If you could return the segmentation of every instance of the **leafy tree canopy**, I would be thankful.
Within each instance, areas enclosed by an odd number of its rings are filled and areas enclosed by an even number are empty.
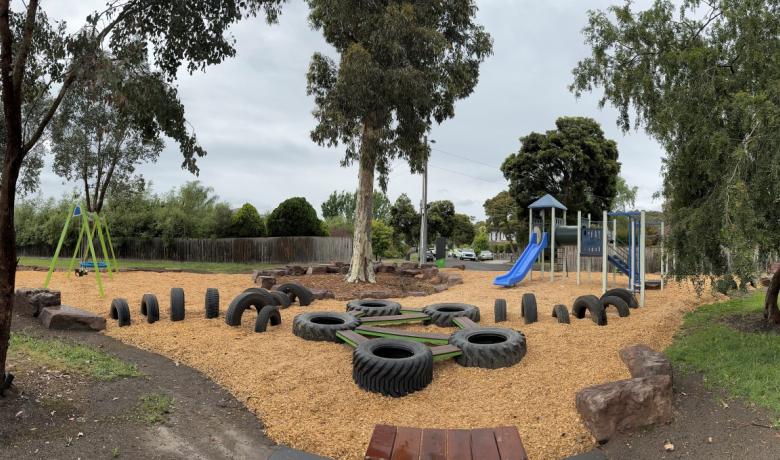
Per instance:
[[[617,179],[620,169],[617,146],[613,140],[606,139],[600,125],[594,120],[582,117],[561,117],[556,120],[556,128],[543,134],[534,132],[520,139],[521,145],[519,152],[510,155],[503,163],[501,169],[505,177],[510,183],[510,193],[519,208],[525,210],[529,204],[548,193],[554,196],[570,210],[580,210],[585,214],[600,215],[602,211],[611,209],[616,192]]]
[[[428,242],[433,243],[436,237],[441,237],[448,238],[452,237],[455,226],[455,211],[454,204],[448,200],[443,200],[439,201],[434,201],[428,204],[428,213],[427,217],[428,229]]]
[[[486,223],[486,227],[490,230],[502,233],[509,242],[513,252],[515,251],[515,247],[512,243],[518,241],[521,228],[527,228],[527,219],[524,219],[525,213],[518,212],[518,206],[516,202],[508,191],[503,191],[498,193],[495,197],[487,199],[483,206],[487,218]]]
[[[629,211],[634,209],[638,190],[638,186],[629,186],[623,177],[619,176],[616,183],[616,196],[615,194],[613,209],[619,211]]]
[[[265,224],[257,210],[251,203],[245,203],[242,207],[238,209],[232,218],[232,236],[239,237],[262,237],[266,236]]]
[[[294,197],[284,201],[268,215],[266,224],[269,236],[322,236],[324,233],[322,223],[318,218],[315,210],[304,197]]]
[[[340,217],[351,223],[354,219],[357,199],[357,193],[342,191],[341,192],[334,191],[329,196],[327,200],[321,204],[322,215],[324,219]],[[374,191],[372,201],[373,212],[371,217],[374,219],[388,220],[390,216],[391,203],[385,194],[380,191]]]
[[[393,227],[396,237],[402,238],[404,243],[409,246],[416,244],[420,233],[420,214],[415,210],[414,206],[409,198],[406,194],[401,194],[392,206],[390,210],[390,217],[389,224]]]
[[[393,228],[388,225],[382,220],[374,220],[372,223],[372,246],[374,253],[374,255],[378,260],[384,257],[387,257],[393,243]]]
[[[460,214],[456,213],[453,217],[453,228],[451,238],[451,243],[458,246],[460,245],[467,244],[473,240],[475,235],[475,227],[470,217],[464,214]]]

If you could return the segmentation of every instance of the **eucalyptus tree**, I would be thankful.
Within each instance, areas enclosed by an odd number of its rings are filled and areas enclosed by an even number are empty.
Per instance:
[[[322,31],[327,42],[334,46],[339,55],[338,63],[321,53],[314,53],[308,73],[308,92],[315,99],[314,115],[318,123],[310,135],[317,144],[330,146],[345,145],[344,166],[357,162],[359,166],[357,199],[351,268],[347,280],[351,282],[373,282],[371,235],[372,196],[376,173],[381,188],[386,189],[391,162],[400,158],[408,163],[412,172],[420,172],[429,155],[429,148],[424,139],[434,121],[439,123],[454,116],[454,102],[471,94],[478,80],[480,63],[492,52],[491,37],[474,20],[477,9],[474,0],[453,0],[446,2],[381,0],[370,2],[355,0],[309,0],[311,26]]]
[[[20,172],[25,161],[41,139],[64,99],[82,77],[92,69],[104,46],[117,56],[139,43],[143,44],[153,67],[168,81],[173,81],[182,66],[191,73],[235,55],[234,40],[227,30],[231,25],[245,17],[264,13],[268,21],[276,20],[282,0],[191,0],[179,2],[156,0],[110,0],[104,9],[90,14],[76,33],[69,33],[64,23],[51,23],[37,0],[12,5],[11,0],[0,0],[0,78],[4,136],[2,172],[0,176],[0,376],[4,375],[12,312],[16,265],[14,225],[14,205]],[[144,129],[147,134],[163,129],[155,118],[146,116]],[[23,118],[24,106],[40,107],[40,116],[32,120]],[[193,165],[198,149],[185,147],[184,166]]]
[[[671,225],[667,244],[676,254],[675,273],[680,276],[711,272],[715,275],[733,273],[745,283],[754,275],[756,254],[776,253],[780,247],[780,78],[780,3],[776,0],[716,1],[683,0],[679,6],[670,1],[656,0],[646,11],[633,11],[630,2],[601,11],[591,11],[584,33],[592,54],[577,65],[571,89],[578,95],[597,87],[603,89],[601,104],[611,104],[619,110],[618,125],[625,130],[641,126],[666,149],[663,172],[664,213]],[[775,273],[766,296],[766,316],[774,323],[780,323],[777,297],[780,286],[780,272]]]

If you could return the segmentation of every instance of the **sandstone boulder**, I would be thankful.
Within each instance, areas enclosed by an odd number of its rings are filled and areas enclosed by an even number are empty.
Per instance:
[[[326,289],[310,288],[310,292],[311,292],[314,299],[316,300],[331,299],[335,299],[335,294],[331,291]]]
[[[400,276],[405,277],[414,277],[417,275],[421,274],[423,272],[419,269],[414,268],[416,269],[401,269],[400,272]]]
[[[402,262],[399,266],[400,270],[413,269],[417,269],[419,265],[415,262]]]
[[[461,276],[453,274],[449,274],[447,281],[448,286],[452,286],[460,284],[463,284],[463,280]]]
[[[434,292],[439,293],[446,291],[448,289],[448,285],[446,284],[439,284],[433,286]]]
[[[619,355],[622,361],[626,364],[632,377],[635,378],[648,377],[658,375],[666,375],[672,377],[672,367],[670,362],[663,353],[655,351],[644,345],[634,345],[620,350]]]
[[[296,265],[287,265],[286,268],[286,274],[290,276],[300,276],[306,274],[306,270],[304,267]]]
[[[61,303],[61,295],[60,291],[55,291],[39,288],[21,288],[16,290],[14,302],[14,311],[19,314],[36,317],[38,316],[43,308],[50,307],[58,307]]]
[[[376,265],[375,265],[374,269],[376,273],[395,273],[397,269],[397,265],[393,263],[394,264],[384,263],[380,263]]]
[[[80,309],[65,305],[56,307],[46,307],[42,309],[39,318],[44,327],[49,329],[66,330],[90,330],[99,331],[105,329],[107,320],[103,317]]]
[[[410,297],[423,297],[427,295],[427,293],[423,291],[407,291],[406,293],[405,291],[405,296]]]
[[[328,266],[326,265],[316,265],[314,266],[309,266],[306,271],[307,276],[308,275],[319,274],[324,274],[328,273]]]
[[[427,280],[431,279],[439,274],[439,269],[435,267],[427,267],[422,270],[422,279]]]
[[[394,297],[394,293],[387,291],[376,290],[378,291],[370,291],[361,293],[359,296],[360,299],[386,299]]]
[[[255,279],[255,283],[261,287],[269,290],[277,284],[277,279],[272,276],[259,276]]]

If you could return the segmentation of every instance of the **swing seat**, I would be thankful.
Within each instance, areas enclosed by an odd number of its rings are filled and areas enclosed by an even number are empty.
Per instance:
[[[80,267],[85,268],[95,268],[93,262],[91,261],[85,261],[80,263]],[[102,260],[97,262],[97,265],[99,269],[107,268],[107,264],[103,261]]]

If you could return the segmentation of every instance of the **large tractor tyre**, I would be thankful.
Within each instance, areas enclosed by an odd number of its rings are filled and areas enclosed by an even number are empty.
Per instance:
[[[537,304],[536,299],[534,294],[530,293],[525,293],[527,294],[523,294],[521,302],[521,314],[524,319],[524,324],[532,324],[538,320],[538,315]]]
[[[147,322],[151,324],[159,320],[159,304],[157,299],[154,294],[147,293],[142,296],[141,304],[140,306],[141,314],[147,318]]]
[[[256,293],[264,297],[267,305],[280,306],[280,298],[274,295],[269,290],[262,288],[252,287],[244,290],[243,292],[249,292]],[[256,307],[259,314],[259,312],[261,307]]]
[[[277,301],[277,305],[282,309],[290,308],[292,302],[290,298],[286,293],[279,291],[268,291],[270,295],[274,297]]]
[[[557,318],[558,323],[566,324],[570,324],[570,318],[569,313],[566,306],[561,304],[558,304],[553,307],[552,317]]]
[[[211,319],[218,318],[219,314],[219,293],[218,289],[214,288],[207,288],[205,295],[205,299],[204,303],[205,307],[205,315],[206,319]]]
[[[620,317],[628,317],[630,314],[630,309],[628,305],[622,298],[615,296],[604,296],[600,299],[605,310],[610,305],[614,306],[617,310]]]
[[[184,320],[185,316],[185,294],[183,288],[172,288],[170,292],[170,317],[171,321],[180,321]]]
[[[629,308],[638,308],[639,304],[637,300],[632,291],[624,288],[614,288],[606,291],[601,297],[602,298],[610,296],[615,296],[620,298],[627,304]]]
[[[269,323],[272,326],[277,326],[281,324],[281,317],[278,306],[266,305],[260,309],[256,319],[254,331],[256,333],[260,333],[265,332]]]
[[[494,305],[494,322],[503,322],[507,320],[507,304],[505,299],[496,299]]]
[[[361,343],[353,352],[353,380],[362,389],[392,397],[401,397],[423,389],[429,385],[433,378],[433,357],[431,349],[422,343],[393,339],[379,338]]]
[[[340,341],[336,335],[337,331],[348,330],[353,330],[360,325],[360,320],[354,316],[348,313],[328,312],[308,312],[297,315],[293,321],[293,334],[305,340],[316,341],[329,341],[339,343]]]
[[[493,369],[511,366],[517,363],[525,356],[527,349],[525,336],[520,332],[512,329],[502,328],[472,328],[457,331],[449,337],[449,343],[457,347],[462,351],[461,355],[455,358],[457,362],[463,366]]]
[[[266,293],[254,292],[244,292],[235,297],[230,304],[225,314],[225,322],[230,326],[239,326],[241,323],[241,317],[246,309],[252,307],[256,308],[259,314],[262,308],[268,305],[275,306],[275,302],[270,302],[269,298],[273,300],[271,296]]]
[[[603,305],[600,299],[593,295],[585,295],[577,298],[574,303],[572,309],[572,314],[579,319],[584,319],[586,310],[590,312],[591,319],[599,326],[603,326],[607,325],[607,316]]]
[[[429,322],[441,327],[454,327],[453,319],[457,317],[466,317],[475,322],[479,322],[480,318],[480,313],[479,308],[473,305],[460,303],[441,303],[429,305],[423,308],[423,313],[427,314],[430,318]]]
[[[363,317],[380,316],[386,316],[399,315],[401,312],[401,305],[396,302],[384,300],[366,299],[362,300],[355,300],[349,301],[346,305],[346,311],[361,312]]]
[[[288,295],[291,301],[294,302],[297,300],[300,306],[309,306],[314,301],[314,297],[310,290],[303,286],[297,283],[286,283],[277,287],[275,290],[282,292]]]
[[[129,326],[131,323],[131,319],[129,306],[126,299],[118,298],[113,300],[110,306],[110,311],[109,313],[111,318],[117,320],[120,327]]]

